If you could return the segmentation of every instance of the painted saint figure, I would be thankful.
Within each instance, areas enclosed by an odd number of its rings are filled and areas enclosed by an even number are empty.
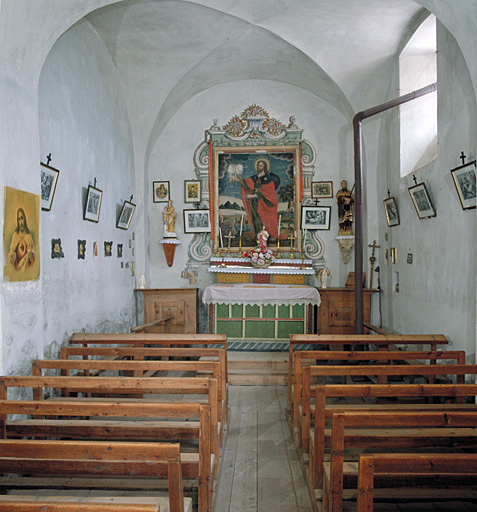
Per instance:
[[[27,267],[31,267],[35,261],[35,252],[33,238],[28,227],[25,213],[22,207],[17,209],[17,226],[12,235],[8,257],[9,264],[19,271],[24,271]]]
[[[354,198],[351,191],[347,190],[347,180],[342,180],[341,185],[342,189],[338,191],[336,195],[336,201],[338,205],[339,235],[353,235],[352,225],[353,223],[353,212]]]
[[[279,176],[269,171],[270,164],[268,158],[264,157],[259,157],[255,162],[255,168],[257,174],[241,181],[242,188],[241,195],[250,224],[253,228],[256,237],[264,225],[267,226],[270,235],[273,239],[278,237],[278,217],[277,213],[278,207],[278,199],[277,190],[280,184],[280,180]]]

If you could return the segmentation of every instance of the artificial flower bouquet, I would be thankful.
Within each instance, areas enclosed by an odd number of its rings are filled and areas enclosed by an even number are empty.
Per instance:
[[[261,268],[265,268],[272,264],[275,259],[275,256],[272,250],[268,249],[261,249],[260,247],[256,247],[256,248],[250,251],[246,251],[243,253],[243,257],[248,259],[253,267]]]

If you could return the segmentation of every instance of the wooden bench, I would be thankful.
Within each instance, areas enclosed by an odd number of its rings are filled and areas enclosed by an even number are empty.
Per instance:
[[[311,351],[295,351],[293,354],[293,369],[292,376],[289,376],[289,393],[291,398],[289,401],[289,411],[294,425],[298,427],[298,410],[301,398],[302,374],[302,366],[305,364],[315,364],[319,362],[340,361],[339,364],[352,363],[356,363],[395,364],[399,363],[412,364],[423,364],[424,361],[429,361],[429,364],[434,364],[445,361],[448,363],[465,364],[465,351],[392,351]]]
[[[95,360],[79,360],[63,358],[59,360],[33,360],[32,365],[32,376],[42,376],[44,370],[59,370],[62,376],[69,376],[72,371],[80,371],[83,376],[98,375],[103,371],[126,372],[131,373],[136,377],[148,377],[153,376],[158,372],[166,372],[169,378],[173,372],[179,373],[178,377],[184,377],[183,373],[209,372],[211,376],[218,381],[218,421],[222,424],[221,435],[221,444],[224,438],[227,422],[228,413],[227,386],[223,372],[223,364],[217,361],[168,361],[146,360],[141,359],[132,361],[120,360],[107,360],[103,359]],[[149,349],[139,349],[143,351]]]
[[[323,499],[323,511],[341,512],[343,499],[343,486],[356,488],[358,474],[358,465],[352,461],[356,455],[350,455],[350,450],[392,450],[402,452],[405,459],[404,452],[422,448],[441,451],[444,446],[454,452],[467,447],[475,448],[477,432],[477,408],[473,411],[456,411],[448,410],[441,412],[408,412],[400,410],[395,412],[369,411],[347,411],[339,413],[333,413],[331,435],[330,462],[324,462]]]
[[[390,398],[411,399],[433,397],[439,397],[448,400],[454,400],[460,397],[472,397],[474,402],[477,394],[477,384],[381,384],[365,385],[358,384],[346,385],[330,384],[332,385],[318,385],[315,389],[315,423],[310,444],[308,469],[311,488],[321,487],[323,479],[323,467],[325,447],[330,445],[330,436],[326,434],[326,420],[331,418],[333,413],[344,412],[353,409],[367,412],[380,411],[390,411],[394,412],[411,410],[440,411],[458,410],[467,411],[476,409],[475,403],[469,404],[452,404],[448,403],[440,404],[409,404],[396,402],[391,404],[376,404],[371,401],[381,398]],[[326,404],[328,398],[341,399],[354,398],[364,402],[357,404]]]
[[[449,376],[454,376],[458,384],[464,384],[466,375],[477,375],[477,365],[427,365],[413,366],[401,365],[369,366],[365,365],[361,366],[352,366],[344,365],[342,366],[309,366],[303,368],[301,404],[301,412],[298,416],[300,420],[298,425],[299,437],[299,445],[304,453],[308,453],[310,425],[311,425],[312,413],[311,401],[314,396],[315,387],[311,383],[313,377],[329,377],[333,376],[354,377],[397,376],[401,377],[408,376],[417,376],[432,377],[443,373]],[[463,404],[465,396],[460,396],[457,401]],[[401,385],[398,383],[390,385]]]
[[[95,498],[50,497],[37,501],[38,497],[8,495],[10,496],[0,496],[0,512],[160,512],[161,508],[160,504],[146,504],[127,502],[121,502],[112,498],[116,502],[106,503],[102,503]],[[162,507],[163,512],[166,509]],[[154,501],[150,499],[147,501]]]
[[[436,480],[436,476],[443,476],[444,483],[451,473],[456,475],[463,482],[465,478],[474,477],[470,483],[474,503],[477,499],[477,460],[477,454],[429,454],[368,454],[360,456],[359,465],[357,512],[373,512],[374,476],[384,473],[402,479],[410,476],[414,479],[427,475],[432,475],[434,479],[433,493],[429,497],[429,501],[435,501],[437,492],[442,490],[442,480]],[[418,494],[422,497],[423,491],[421,487]],[[458,497],[462,498],[462,491],[458,491]],[[443,494],[450,493],[444,489]],[[408,493],[407,491],[404,496],[406,499]]]
[[[44,476],[58,474],[71,476],[82,475],[93,477],[111,476],[132,477],[167,478],[169,495],[168,504],[170,512],[183,512],[191,509],[191,499],[183,497],[182,473],[187,471],[187,464],[181,457],[179,444],[127,442],[39,440],[20,440],[0,439],[0,472],[6,474],[28,474],[28,478],[34,475]],[[46,488],[50,478],[43,478]]]

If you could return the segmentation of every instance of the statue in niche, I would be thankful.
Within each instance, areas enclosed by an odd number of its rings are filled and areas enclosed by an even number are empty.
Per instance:
[[[165,206],[163,213],[164,238],[168,238],[177,237],[177,235],[174,231],[175,226],[176,214],[174,208],[172,204],[172,200],[169,200],[167,206]]]
[[[347,189],[347,180],[342,180],[341,185],[342,189],[338,191],[336,195],[336,201],[338,205],[339,230],[337,235],[350,236],[354,235],[352,227],[353,223],[353,212],[354,198],[351,191]]]

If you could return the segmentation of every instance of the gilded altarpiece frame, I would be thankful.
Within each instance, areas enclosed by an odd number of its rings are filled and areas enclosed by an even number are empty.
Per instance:
[[[199,267],[203,264],[209,264],[210,258],[216,253],[220,242],[219,229],[222,225],[223,244],[227,249],[229,241],[223,236],[230,233],[233,237],[230,241],[231,252],[237,254],[243,214],[243,250],[254,245],[250,223],[241,195],[239,181],[234,186],[230,208],[223,208],[230,197],[226,185],[230,183],[230,165],[243,166],[239,173],[244,180],[256,174],[257,159],[266,158],[269,162],[269,172],[280,176],[280,183],[277,189],[278,200],[277,219],[282,215],[280,229],[280,250],[289,251],[291,239],[286,238],[293,232],[293,251],[301,250],[301,235],[300,224],[301,206],[314,204],[311,197],[311,184],[313,180],[316,155],[313,145],[303,137],[303,130],[296,125],[294,116],[290,116],[287,125],[272,117],[259,105],[251,105],[240,114],[233,116],[224,126],[219,126],[219,120],[214,120],[212,125],[205,133],[204,139],[194,153],[195,178],[201,181],[201,199],[199,207],[210,210],[211,222],[211,233],[196,234],[189,246],[189,260],[181,275],[192,284],[197,280]],[[313,267],[318,270],[324,267],[324,245],[317,232],[308,235],[305,248],[306,257],[313,260]],[[286,165],[281,166],[278,161],[284,157],[289,160]],[[292,185],[292,198],[285,189],[286,185]],[[276,250],[276,241],[271,236],[270,247]],[[247,162],[237,160],[247,158]]]

